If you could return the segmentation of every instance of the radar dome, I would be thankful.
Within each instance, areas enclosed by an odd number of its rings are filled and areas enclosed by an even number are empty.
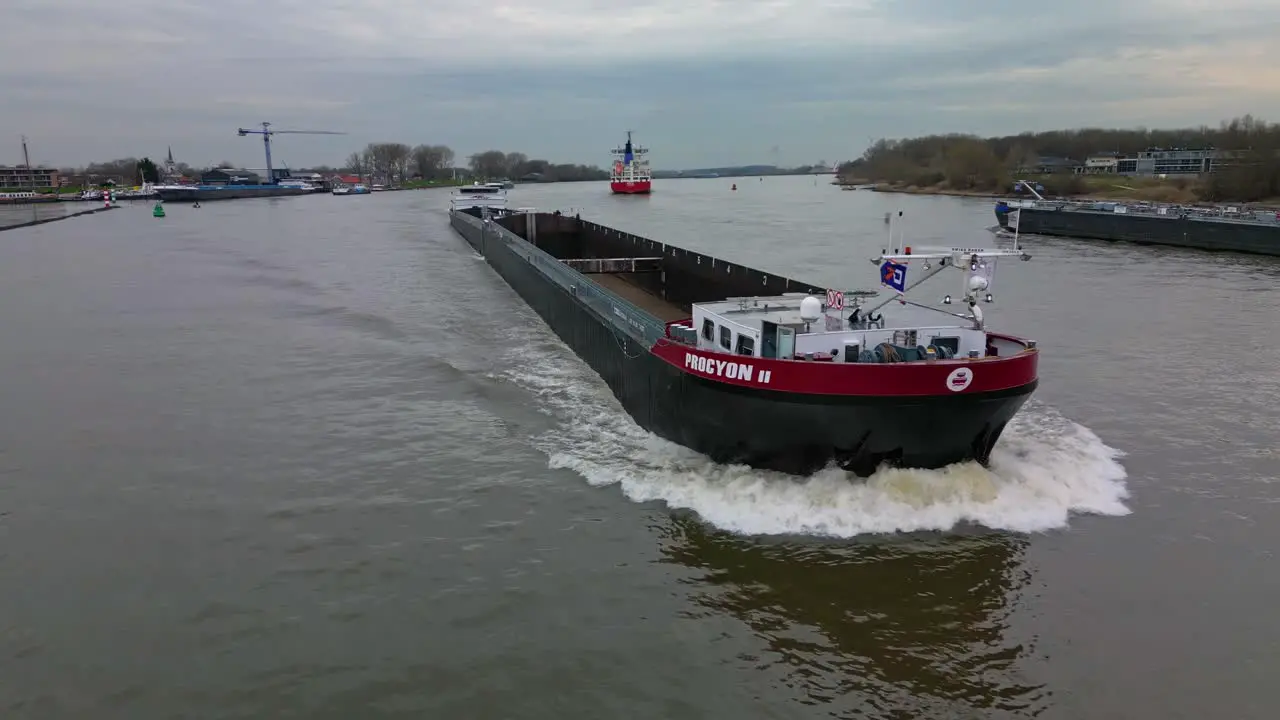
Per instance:
[[[968,284],[971,291],[980,291],[988,288],[988,281],[984,277],[975,275],[975,276],[970,277]]]
[[[800,316],[803,321],[808,322],[813,322],[822,317],[822,303],[817,297],[809,296],[803,299],[800,304]]]

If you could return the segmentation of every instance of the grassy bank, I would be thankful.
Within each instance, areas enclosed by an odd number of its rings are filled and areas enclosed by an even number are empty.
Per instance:
[[[442,187],[454,187],[466,185],[470,181],[456,180],[418,180],[404,183],[400,186],[403,189],[424,189]]]

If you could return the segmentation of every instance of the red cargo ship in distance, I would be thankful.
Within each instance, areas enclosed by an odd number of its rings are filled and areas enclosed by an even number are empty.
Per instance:
[[[649,194],[651,190],[651,173],[647,157],[648,149],[632,143],[632,131],[627,131],[627,139],[623,147],[615,148],[612,152],[615,157],[610,176],[611,191],[616,194]]]
[[[991,302],[996,260],[1030,259],[1019,248],[913,248],[891,242],[875,259],[880,290],[846,290],[815,286],[565,215],[456,206],[451,223],[568,346],[599,374],[637,425],[716,460],[808,476],[832,463],[863,477],[885,465],[933,469],[964,461],[987,463],[1002,431],[1037,387],[1039,349],[1034,341],[986,329],[982,305]],[[953,293],[912,300],[918,286],[941,274],[960,280]]]

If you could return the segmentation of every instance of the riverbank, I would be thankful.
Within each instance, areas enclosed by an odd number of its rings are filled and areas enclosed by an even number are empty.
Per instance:
[[[457,187],[466,185],[469,181],[459,180],[419,180],[406,182],[393,188],[386,188],[386,191],[397,190],[413,190],[428,189],[446,187]]]
[[[0,232],[29,227],[102,212],[114,209],[118,209],[118,205],[108,207],[97,207],[92,209],[74,212],[54,217],[48,217],[19,223],[10,225],[0,226]]]
[[[1186,178],[1161,179],[1157,178],[1101,177],[1072,176],[1068,178],[1046,176],[1037,178],[1026,178],[1027,182],[1044,186],[1043,195],[1085,200],[1132,202],[1147,202],[1165,204],[1202,204],[1210,202],[1201,198],[1197,181]],[[923,195],[936,195],[989,198],[1027,198],[1028,193],[998,192],[983,190],[954,189],[945,183],[926,186],[852,178],[837,178],[836,183],[843,187],[864,186],[870,191]],[[1248,203],[1252,206],[1280,206],[1280,198],[1271,198],[1266,200]],[[1230,204],[1230,201],[1220,201],[1213,204]]]

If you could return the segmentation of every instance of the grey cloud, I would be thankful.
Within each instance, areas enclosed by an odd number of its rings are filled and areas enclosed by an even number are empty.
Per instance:
[[[1222,52],[1274,36],[1277,27],[1249,14],[1198,12],[1189,0],[1035,5],[1023,2],[896,0],[867,9],[857,2],[830,17],[834,24],[877,13],[877,23],[935,33],[936,42],[897,41],[892,34],[872,42],[828,42],[837,32],[827,28],[811,43],[782,43],[776,33],[758,43],[709,42],[702,56],[683,46],[669,54],[655,38],[650,59],[538,55],[554,38],[533,39],[517,19],[478,23],[474,3],[430,2],[439,19],[428,31],[410,26],[415,10],[384,0],[342,4],[339,0],[124,3],[8,1],[0,41],[18,49],[39,47],[39,33],[54,34],[54,56],[28,67],[0,66],[0,162],[6,161],[3,138],[25,133],[39,139],[37,159],[66,164],[129,154],[159,154],[169,143],[188,162],[259,162],[260,145],[235,136],[234,128],[267,119],[278,124],[348,131],[348,137],[289,137],[278,150],[288,162],[337,162],[368,141],[444,142],[463,155],[493,147],[568,161],[603,163],[622,129],[636,128],[654,149],[654,163],[667,168],[770,160],[768,148],[780,145],[783,163],[844,159],[858,154],[869,137],[955,131],[1000,133],[1065,126],[1210,123],[1243,111],[1266,116],[1280,113],[1280,88],[1262,87],[1247,95],[1190,83],[1169,71],[1170,55],[1194,46]],[[666,0],[648,0],[638,11],[677,7]],[[612,13],[618,6],[597,1],[596,13]]]

